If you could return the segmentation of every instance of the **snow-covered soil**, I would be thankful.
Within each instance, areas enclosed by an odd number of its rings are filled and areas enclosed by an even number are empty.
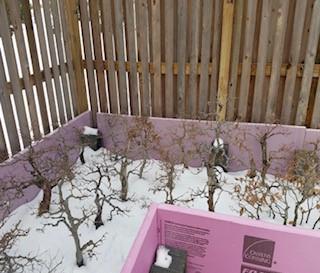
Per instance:
[[[85,266],[78,268],[75,262],[75,247],[71,236],[65,225],[61,224],[56,227],[45,225],[49,223],[55,223],[49,216],[37,217],[37,209],[42,197],[42,192],[31,202],[22,206],[13,212],[1,233],[21,219],[21,227],[29,230],[28,236],[21,239],[15,246],[15,251],[24,254],[35,254],[48,262],[53,259],[58,261],[63,260],[58,272],[73,273],[119,273],[126,258],[135,237],[147,211],[147,207],[153,202],[165,202],[165,192],[155,192],[151,190],[160,182],[156,179],[160,174],[161,170],[157,161],[150,161],[145,171],[142,179],[133,173],[129,178],[129,196],[132,200],[125,202],[115,201],[123,210],[127,210],[126,215],[114,215],[111,221],[107,221],[111,207],[105,206],[103,215],[104,225],[97,230],[91,221],[80,227],[81,241],[97,240],[105,234],[105,238],[102,244],[96,248],[94,257],[85,256]],[[191,195],[198,190],[202,190],[206,186],[207,177],[206,170],[191,168],[186,169],[179,165],[179,171],[174,192],[174,196],[184,200],[190,199]],[[226,182],[223,186],[225,190],[221,194],[220,198],[216,205],[216,212],[239,216],[239,203],[232,198],[231,194],[235,185],[240,183],[237,178],[246,176],[247,171],[233,173],[223,173],[222,177]],[[101,149],[96,152],[86,148],[85,152],[86,162],[84,166],[78,161],[75,166],[76,174],[74,182],[84,194],[90,186],[89,179],[97,179],[97,174],[89,174],[91,166],[102,163],[105,150]],[[71,209],[76,214],[80,214],[82,207],[90,208],[94,206],[93,196],[71,203]],[[207,210],[207,199],[203,196],[196,196],[192,202],[176,202],[180,206],[187,206]],[[268,213],[262,213],[261,219],[268,221],[282,223],[281,217],[273,220]],[[120,180],[116,177],[111,177],[111,188],[120,190]],[[56,188],[54,189],[52,211],[57,208],[54,204],[58,197]],[[105,192],[110,191],[106,177],[103,185]],[[66,194],[70,189],[66,183],[63,189]],[[130,166],[138,166],[140,162],[136,161]],[[312,216],[315,220],[317,215]]]

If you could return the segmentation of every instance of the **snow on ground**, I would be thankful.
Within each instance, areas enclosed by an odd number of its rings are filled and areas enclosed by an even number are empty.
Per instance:
[[[97,240],[106,233],[105,241],[96,249],[96,256],[91,258],[86,256],[86,266],[78,268],[75,262],[75,248],[71,237],[66,227],[62,224],[57,227],[48,226],[44,228],[44,224],[52,222],[52,220],[37,216],[37,209],[42,196],[42,192],[31,202],[22,206],[13,212],[2,232],[21,219],[22,228],[30,230],[29,236],[21,239],[16,246],[20,253],[29,253],[36,254],[43,259],[48,261],[54,258],[62,261],[59,272],[72,273],[119,273],[122,267],[140,226],[147,212],[147,207],[153,202],[165,202],[165,193],[161,192],[154,193],[151,189],[157,183],[156,178],[160,174],[159,161],[150,161],[143,178],[139,179],[137,175],[131,175],[129,181],[129,196],[133,197],[135,201],[120,202],[116,203],[123,208],[129,210],[126,215],[113,216],[112,221],[107,222],[96,231],[92,222],[81,227],[81,240],[85,242],[90,239]],[[177,179],[174,195],[187,200],[192,192],[205,187],[207,177],[205,169],[190,168],[185,170],[182,165],[178,167],[182,174]],[[235,179],[245,175],[246,171],[234,173],[223,173],[223,177],[229,184],[225,186],[226,192],[223,192],[216,207],[216,212],[234,215],[239,215],[236,203],[226,191],[232,191],[234,183],[240,183]],[[84,182],[82,178],[84,174],[88,173],[88,167],[102,162],[104,149],[95,152],[87,147],[85,151],[86,164],[76,163],[76,173],[75,182],[84,190],[88,186],[88,182]],[[203,197],[196,197],[194,201],[186,204],[181,202],[176,205],[193,207],[200,209],[207,210],[207,200]],[[90,207],[94,205],[92,197],[85,200],[72,203],[72,211],[79,213],[82,206]],[[111,186],[116,189],[120,189],[120,182],[117,178],[111,177]],[[104,221],[108,216],[110,209],[107,205],[104,209]],[[53,202],[57,199],[57,189],[54,189]],[[262,218],[267,221],[271,221],[270,216],[266,215]],[[141,162],[136,161],[132,164],[136,166]],[[52,205],[51,210],[55,210],[55,205]],[[105,183],[105,191],[109,190]],[[96,178],[92,173],[90,178]],[[276,221],[281,223],[281,218]],[[88,179],[90,175],[84,175]],[[64,191],[68,190],[66,185]]]

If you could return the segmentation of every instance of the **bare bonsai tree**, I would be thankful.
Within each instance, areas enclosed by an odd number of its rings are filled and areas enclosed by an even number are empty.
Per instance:
[[[104,163],[100,164],[93,162],[92,166],[88,166],[88,171],[82,179],[87,182],[87,191],[94,194],[94,201],[96,208],[96,214],[94,220],[94,224],[97,229],[105,224],[102,217],[104,208],[106,205],[110,208],[109,215],[106,221],[111,221],[115,215],[127,214],[128,210],[122,208],[115,203],[118,201],[122,201],[119,197],[119,192],[111,188],[110,179],[110,165],[109,167]],[[106,160],[103,161],[106,162]]]
[[[143,178],[143,173],[147,165],[147,161],[149,158],[149,154],[151,150],[155,150],[159,144],[159,136],[156,132],[153,124],[148,117],[135,117],[133,125],[129,130],[128,134],[132,140],[132,144],[142,157],[142,162],[140,166],[139,173],[139,178]]]
[[[200,126],[197,130],[197,133],[208,138],[212,138],[212,130],[214,130],[215,134],[214,138],[211,143],[206,143],[202,141],[195,141],[193,144],[194,149],[196,154],[200,155],[202,162],[207,174],[207,183],[203,189],[198,189],[192,192],[192,198],[198,197],[207,198],[208,210],[214,212],[217,202],[218,202],[223,191],[223,186],[225,181],[223,178],[223,173],[227,168],[228,161],[227,150],[227,146],[222,139],[222,134],[227,135],[227,133],[223,128],[223,124],[220,122],[216,122],[214,123],[210,120],[208,120],[209,130]]]
[[[311,205],[311,199],[313,199],[319,195],[320,191],[319,186],[320,188],[320,163],[319,158],[317,154],[318,150],[318,144],[314,144],[314,149],[310,151],[304,150],[300,150],[295,152],[293,159],[289,165],[289,168],[287,174],[286,179],[291,182],[294,190],[289,191],[295,202],[294,211],[294,217],[292,221],[292,225],[295,226],[297,225],[300,211],[302,214],[302,219],[304,214],[304,209],[301,207],[306,203],[307,207],[306,214],[307,212],[306,221],[308,222],[311,212],[316,206],[316,204]]]
[[[56,272],[61,262],[56,262],[52,259],[46,262],[39,258],[39,255],[23,254],[17,250],[18,241],[29,235],[29,230],[21,227],[21,221],[9,226],[11,228],[6,227],[7,219],[8,221],[7,215],[9,215],[11,201],[21,197],[21,192],[19,192],[19,188],[15,189],[10,189],[9,193],[7,189],[9,187],[2,185],[8,181],[1,181],[0,186],[0,213],[1,211],[0,220],[0,272],[7,273],[40,272],[38,273],[44,272],[51,273]],[[5,228],[5,232],[1,230]]]
[[[108,136],[111,143],[111,147],[110,151],[112,154],[110,157],[111,161],[113,161],[113,165],[109,169],[110,173],[119,177],[121,184],[121,188],[120,197],[122,201],[128,201],[129,177],[133,174],[137,174],[140,168],[140,164],[133,164],[134,160],[132,158],[135,152],[134,144],[133,140],[137,137],[137,132],[133,122],[129,124],[127,119],[120,116],[107,121],[111,129]]]
[[[91,218],[95,217],[97,213],[94,207],[88,207],[82,206],[81,210],[78,214],[72,211],[71,204],[73,202],[77,202],[81,203],[85,201],[85,199],[90,198],[90,194],[86,194],[72,181],[66,177],[61,179],[57,186],[58,192],[58,196],[57,200],[55,204],[56,208],[54,211],[50,211],[48,218],[49,219],[53,220],[53,222],[46,223],[45,226],[53,226],[55,227],[61,224],[65,225],[69,231],[74,242],[76,252],[75,254],[78,267],[85,266],[84,257],[84,253],[87,253],[90,257],[95,256],[94,249],[100,245],[104,239],[104,235],[97,241],[90,240],[84,243],[81,243],[79,229],[84,224],[88,224]]]
[[[277,161],[278,164],[286,158],[290,154],[290,150],[289,145],[284,145],[279,149],[276,151],[269,151],[269,149],[268,142],[273,138],[279,136],[285,136],[289,134],[284,130],[282,130],[280,126],[276,125],[277,126],[269,126],[265,129],[258,132],[255,137],[256,139],[259,143],[261,152],[261,161],[262,165],[260,170],[260,174],[262,182],[262,183],[266,183],[266,176],[270,168],[273,161]]]
[[[40,216],[49,211],[51,202],[52,190],[58,183],[60,178],[63,177],[63,170],[72,164],[69,159],[68,152],[75,147],[68,147],[62,139],[57,145],[53,145],[44,149],[35,149],[31,144],[28,148],[25,153],[21,155],[18,159],[14,159],[11,164],[21,164],[29,176],[21,178],[14,176],[14,174],[8,179],[12,182],[5,184],[5,191],[10,192],[12,191],[22,196],[25,189],[30,187],[35,186],[42,190],[43,194],[42,200],[39,205],[38,214]]]
[[[237,178],[238,182],[233,185],[234,189],[232,193],[232,196],[237,202],[239,209],[238,211],[240,215],[244,214],[251,218],[260,220],[263,213],[274,219],[279,216],[283,219],[283,223],[287,225],[289,214],[289,202],[287,194],[290,189],[290,185],[286,184],[280,177],[267,178],[267,173],[269,172],[273,162],[280,166],[291,153],[290,147],[288,145],[284,145],[277,150],[269,151],[269,143],[272,138],[278,136],[283,136],[287,135],[287,132],[277,125],[275,126],[268,126],[258,131],[258,133],[253,133],[249,130],[242,130],[238,128],[239,134],[237,134],[234,144],[238,145],[239,149],[246,151],[249,155],[250,166],[246,176]],[[247,138],[249,136],[256,140],[259,144],[261,153],[261,167],[256,167],[260,164],[256,164],[250,147],[246,147]]]
[[[25,272],[29,270],[35,271],[35,269],[42,261],[35,256],[30,256],[18,254],[13,252],[14,247],[18,240],[28,235],[28,230],[23,230],[20,226],[21,222],[17,222],[11,229],[0,236],[0,271],[4,273],[11,273],[16,272],[20,273]],[[0,230],[5,225],[3,221],[0,225]]]
[[[182,121],[181,125],[173,130],[171,129],[167,143],[163,143],[157,146],[157,152],[160,158],[159,165],[161,171],[157,176],[155,185],[150,189],[154,192],[164,192],[166,196],[166,203],[173,204],[177,202],[187,203],[193,200],[193,198],[187,199],[183,198],[184,194],[175,197],[173,193],[177,181],[184,170],[184,168],[188,168],[189,163],[197,153],[197,140],[199,130],[195,123],[190,123]],[[179,164],[183,164],[183,169],[180,165]]]
[[[177,201],[179,201],[180,197],[174,197],[173,192],[175,187],[175,183],[177,178],[180,174],[181,170],[179,171],[176,167],[176,163],[174,159],[172,158],[171,153],[167,150],[162,150],[161,154],[160,155],[161,161],[159,162],[160,166],[161,173],[157,176],[155,185],[150,189],[154,192],[152,193],[159,192],[164,192],[166,196],[166,198],[165,203],[169,204],[173,204]]]

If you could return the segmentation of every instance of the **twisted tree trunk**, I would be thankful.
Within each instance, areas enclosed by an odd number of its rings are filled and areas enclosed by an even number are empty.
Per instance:
[[[42,188],[43,194],[43,198],[41,202],[40,203],[38,211],[38,215],[40,216],[44,214],[45,213],[49,212],[51,200],[52,192],[52,188],[50,184],[46,182],[43,182]]]
[[[120,197],[122,201],[127,201],[128,189],[128,170],[127,172],[128,163],[126,159],[125,159],[121,161],[120,175],[121,187],[121,193]]]

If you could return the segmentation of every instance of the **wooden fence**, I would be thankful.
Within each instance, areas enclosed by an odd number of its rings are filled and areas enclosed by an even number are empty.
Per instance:
[[[4,118],[0,119],[0,148],[5,158],[10,150],[15,153],[25,146],[89,108],[95,113],[101,111],[126,114],[189,118],[205,117],[210,114],[221,120],[232,120],[303,125],[314,128],[320,128],[320,54],[319,45],[320,23],[320,0],[41,0],[0,0],[0,33],[2,44],[0,48],[0,102]]]

